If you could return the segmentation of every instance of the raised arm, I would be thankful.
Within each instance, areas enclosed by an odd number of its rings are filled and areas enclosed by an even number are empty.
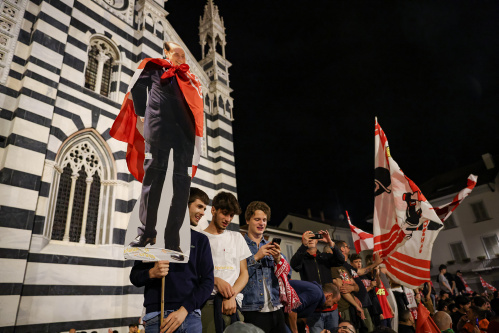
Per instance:
[[[380,257],[378,253],[375,254],[375,259],[374,263],[364,268],[361,268],[357,270],[358,275],[363,275],[371,271],[376,267],[380,265],[383,261]]]

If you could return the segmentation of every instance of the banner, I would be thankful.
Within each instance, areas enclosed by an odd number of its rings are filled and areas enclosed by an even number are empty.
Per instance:
[[[376,119],[375,126],[375,178],[374,187],[375,203],[373,220],[374,238],[374,252],[380,254],[391,278],[397,282],[409,288],[413,289],[430,280],[430,263],[433,243],[442,227],[444,222],[471,191],[476,183],[476,176],[470,175],[467,187],[457,194],[451,203],[442,206],[434,209],[414,182],[406,176],[392,157],[386,136]]]
[[[356,227],[352,224],[347,210],[346,214],[352,235],[356,251],[356,253],[359,253],[364,250],[372,250],[374,246],[373,243],[373,235],[362,230]]]

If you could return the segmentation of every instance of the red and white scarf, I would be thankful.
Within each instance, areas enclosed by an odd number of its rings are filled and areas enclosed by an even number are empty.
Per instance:
[[[301,305],[299,298],[296,292],[290,284],[287,277],[290,271],[290,265],[285,259],[281,257],[281,259],[278,263],[274,263],[275,267],[275,274],[278,279],[279,284],[280,298],[281,303],[284,305],[284,309],[285,313],[289,313]]]
[[[195,150],[193,158],[192,173],[192,178],[195,175],[200,158],[202,146],[204,115],[203,97],[201,85],[197,77],[189,71],[189,66],[186,64],[176,66],[167,59],[161,59],[145,58],[139,65],[132,78],[118,116],[112,126],[109,134],[116,139],[128,143],[126,158],[128,168],[130,172],[138,181],[142,182],[144,175],[144,171],[143,167],[145,156],[145,147],[144,138],[137,128],[137,119],[131,94],[131,90],[144,70],[157,70],[164,67],[166,70],[160,79],[164,80],[171,77],[176,76],[179,86],[194,117],[195,123]]]

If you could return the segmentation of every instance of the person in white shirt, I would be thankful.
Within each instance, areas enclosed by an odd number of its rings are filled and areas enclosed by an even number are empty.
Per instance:
[[[239,232],[227,230],[234,216],[241,214],[241,209],[234,195],[227,192],[220,192],[213,198],[211,211],[212,215],[212,220],[209,225],[203,232],[209,239],[213,259],[215,284],[212,296],[201,310],[202,318],[203,333],[222,332],[225,327],[238,320],[243,321],[243,317],[239,309],[243,298],[242,290],[248,282],[248,272],[246,259],[252,255],[243,237]]]

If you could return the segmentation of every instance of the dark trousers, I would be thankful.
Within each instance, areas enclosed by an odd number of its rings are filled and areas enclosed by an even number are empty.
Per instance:
[[[247,311],[243,311],[244,318],[246,323],[250,323],[262,329],[266,333],[277,333],[286,332],[287,328],[286,329],[285,318],[284,313],[282,307],[281,309],[271,312]]]
[[[189,147],[170,147],[166,146],[161,149],[150,145],[146,141],[145,148],[146,154],[150,153],[152,158],[145,160],[144,165],[145,174],[143,178],[139,215],[142,225],[138,229],[138,234],[144,237],[156,237],[156,226],[158,218],[158,208],[159,206],[167,169],[170,149],[173,148],[173,161],[174,165],[173,174],[173,195],[168,216],[164,235],[165,239],[165,248],[175,250],[179,249],[180,241],[179,232],[184,220],[187,207],[191,182],[191,178],[188,172],[188,168],[192,167],[192,160],[194,147],[190,142],[185,142]],[[161,215],[160,218],[165,219]]]

